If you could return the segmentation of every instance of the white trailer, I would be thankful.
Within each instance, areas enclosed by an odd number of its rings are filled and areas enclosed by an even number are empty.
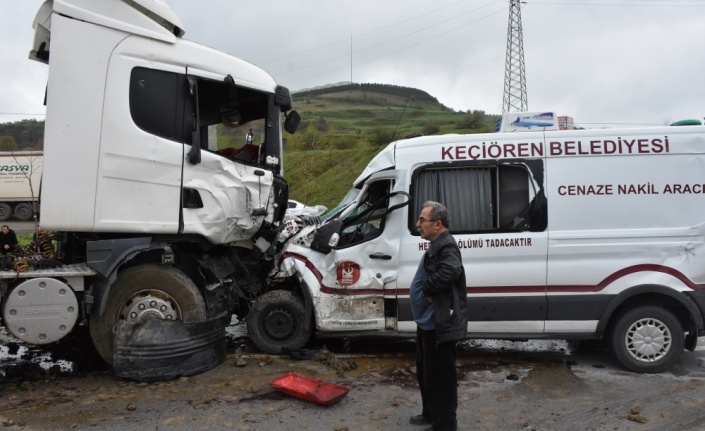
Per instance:
[[[15,152],[0,152],[0,221],[8,220],[13,214],[20,221],[31,220],[35,213],[39,212],[38,202],[43,162],[43,153],[31,151],[19,151]]]

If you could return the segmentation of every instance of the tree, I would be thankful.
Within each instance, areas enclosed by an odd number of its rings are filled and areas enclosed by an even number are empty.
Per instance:
[[[388,130],[382,127],[376,127],[370,130],[371,138],[371,143],[375,145],[385,145],[391,142],[392,137],[392,133]]]
[[[421,132],[425,135],[432,135],[437,133],[440,131],[440,127],[436,124],[433,122],[427,122],[423,127]]]
[[[14,137],[10,136],[0,136],[0,151],[15,151],[19,148],[17,148],[17,144]]]
[[[24,153],[19,153],[13,152],[12,156],[16,164],[20,167],[19,172],[22,177],[28,182],[32,202],[31,203],[32,217],[37,223],[37,216],[38,212],[35,188],[34,174],[38,172],[43,162],[42,154],[38,152]],[[16,206],[15,213],[19,216],[18,209],[25,203],[21,203]]]
[[[316,129],[317,130],[321,132],[327,132],[329,128],[327,123],[325,119],[321,116],[320,115],[314,124],[314,125]]]

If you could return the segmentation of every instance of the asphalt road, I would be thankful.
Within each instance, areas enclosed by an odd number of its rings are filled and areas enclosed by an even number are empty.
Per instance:
[[[33,221],[23,221],[9,220],[4,222],[1,222],[1,224],[7,224],[10,228],[14,230],[16,234],[29,233],[34,233],[34,225],[35,225]]]
[[[85,369],[90,350],[74,340],[64,345],[83,358],[79,365],[84,371],[65,371],[71,366],[56,360],[45,363],[44,368],[28,368],[19,374],[7,373],[0,380],[0,424],[28,431],[41,430],[271,430],[352,431],[423,430],[409,423],[409,417],[420,413],[420,399],[416,383],[412,342],[327,342],[331,350],[322,350],[310,360],[296,360],[287,356],[262,355],[255,352],[244,333],[230,338],[226,362],[200,375],[151,384],[116,379],[108,368]],[[490,340],[464,342],[458,358],[459,388],[459,430],[558,431],[575,430],[680,431],[705,430],[705,349],[685,353],[668,372],[650,375],[635,374],[621,369],[609,353],[596,346],[575,345],[562,341],[507,342]],[[268,383],[290,371],[348,387],[349,393],[334,405],[324,406],[276,392]],[[13,355],[48,359],[43,349],[19,350]]]

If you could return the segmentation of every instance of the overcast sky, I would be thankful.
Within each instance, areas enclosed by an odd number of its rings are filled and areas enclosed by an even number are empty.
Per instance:
[[[185,38],[222,50],[263,67],[281,84],[295,90],[344,81],[392,84],[420,88],[455,110],[483,110],[490,114],[501,114],[502,108],[509,0],[348,0],[166,0],[181,20],[186,32]],[[529,111],[550,111],[573,117],[577,126],[596,127],[627,125],[657,125],[676,120],[705,117],[705,0],[528,0],[521,9],[528,102]],[[27,59],[33,38],[32,21],[42,0],[0,0],[0,122],[15,121],[25,118],[43,118],[43,98],[47,72],[45,65]]]

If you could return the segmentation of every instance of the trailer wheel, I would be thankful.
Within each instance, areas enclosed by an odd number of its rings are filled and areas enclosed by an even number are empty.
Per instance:
[[[5,221],[9,219],[9,218],[12,214],[12,208],[9,204],[5,203],[0,203],[0,221]]]
[[[666,370],[673,365],[680,356],[684,348],[684,333],[680,321],[669,311],[663,308],[654,306],[640,306],[627,311],[618,318],[611,334],[611,347],[618,361],[626,368],[632,371],[642,373],[658,373]]]
[[[247,319],[247,327],[250,338],[257,348],[265,353],[274,354],[281,354],[283,349],[297,350],[305,346],[311,338],[312,330],[311,319],[306,314],[304,304],[290,292],[282,290],[275,290],[266,293],[258,298],[250,310]]]
[[[21,221],[27,221],[32,219],[33,213],[32,205],[28,203],[23,203],[16,204],[14,212],[16,218]]]
[[[156,317],[161,319],[193,322],[206,319],[207,315],[204,300],[194,283],[182,271],[170,266],[151,264],[127,269],[119,274],[116,281],[109,289],[105,309],[102,314],[93,313],[90,317],[90,331],[93,342],[100,355],[109,365],[113,366],[113,327],[121,321],[137,322],[143,319]]]

